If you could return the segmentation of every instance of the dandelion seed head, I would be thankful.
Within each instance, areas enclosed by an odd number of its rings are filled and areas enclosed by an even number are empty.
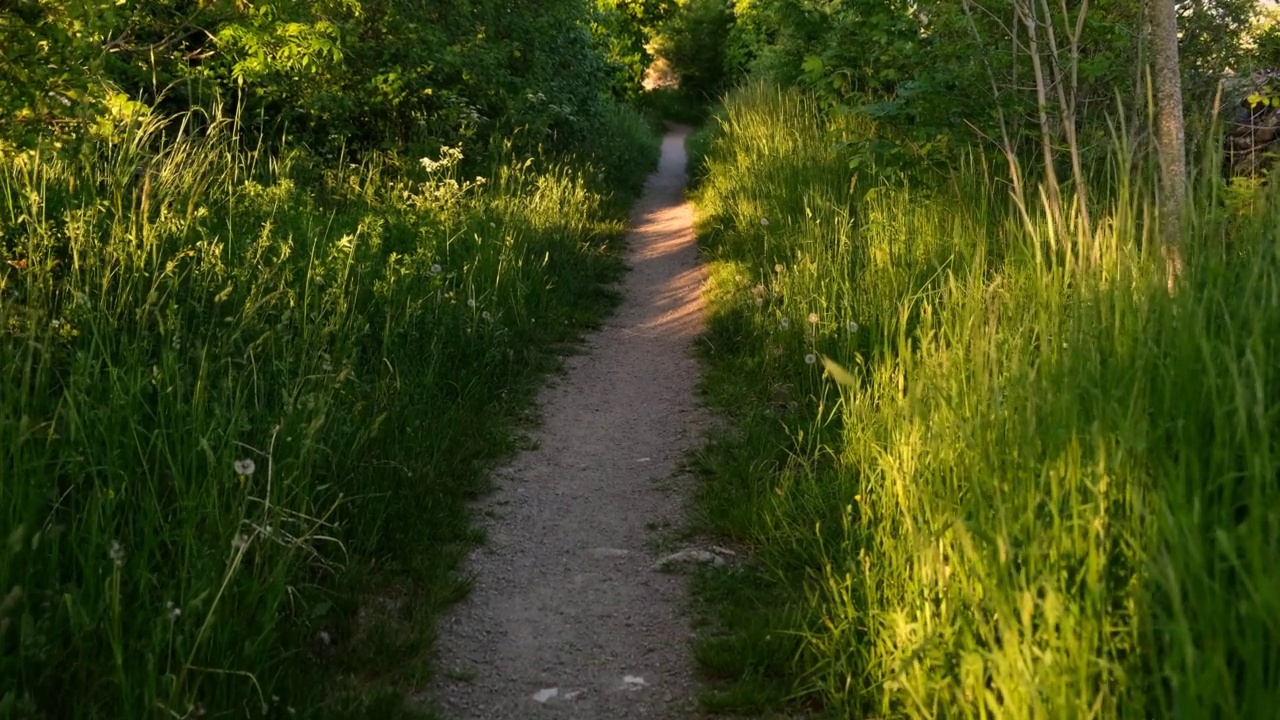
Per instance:
[[[237,475],[244,477],[250,476],[256,471],[256,466],[253,460],[248,458],[245,458],[234,461],[234,469]]]
[[[774,269],[776,273],[782,273],[784,269],[783,265],[781,263],[777,263],[776,265],[775,263]]]
[[[172,622],[176,621],[182,614],[182,610],[172,601],[168,601],[166,604],[166,614],[169,620]]]
[[[476,306],[476,302],[474,298],[468,298],[467,303],[468,307],[473,308]]]
[[[808,317],[808,322],[813,325],[818,324],[819,320],[819,315],[815,312],[811,312]]]
[[[250,540],[248,536],[244,533],[240,533],[233,539],[232,546],[234,550],[242,550],[248,545]]]
[[[784,317],[780,321],[780,327],[785,330],[790,327],[789,319]]]
[[[125,550],[121,543],[117,540],[113,540],[110,547],[109,556],[113,563],[118,567],[123,564],[125,557]]]
[[[437,264],[433,264],[430,268],[429,273],[431,275],[437,275],[441,273],[442,269],[441,265]]]
[[[492,316],[490,312],[489,311],[485,311],[481,313],[482,317],[485,321],[490,321],[492,320]]]
[[[805,360],[806,364],[811,365],[816,364],[816,354],[810,353],[805,355]]]
[[[859,328],[859,324],[855,321],[851,321],[847,324],[847,328],[850,333],[856,333]]]
[[[760,221],[761,226],[766,227],[768,227],[770,223],[769,219],[766,217],[762,217],[761,216]]]

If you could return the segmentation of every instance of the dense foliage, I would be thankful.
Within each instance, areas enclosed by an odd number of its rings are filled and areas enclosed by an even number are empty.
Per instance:
[[[1110,130],[1107,119],[1127,115],[1131,126],[1143,124],[1148,80],[1142,69],[1150,55],[1145,3],[1117,0],[1060,3],[1019,0],[688,0],[670,23],[663,50],[679,72],[698,87],[717,94],[745,76],[807,87],[831,113],[861,115],[880,124],[875,137],[849,156],[856,163],[891,160],[903,168],[937,169],[933,162],[949,160],[950,149],[983,138],[1000,138],[1002,119],[1014,145],[1035,144],[1039,131],[1034,56],[1042,62],[1050,114],[1058,114],[1065,99],[1091,149],[1105,147]],[[1184,77],[1192,125],[1209,125],[1220,79],[1267,62],[1266,42],[1249,42],[1258,0],[1179,2]],[[1033,39],[1019,9],[1033,13],[1037,34]]]
[[[130,100],[168,113],[198,107],[266,124],[271,134],[284,132],[313,145],[384,146],[396,141],[428,138],[446,145],[520,133],[530,147],[548,141],[565,148],[598,130],[603,120],[607,66],[590,28],[597,11],[583,0],[557,0],[514,4],[499,0],[271,0],[249,4],[238,0],[16,0],[0,17],[0,51],[5,71],[0,77],[0,137],[26,147],[47,132],[64,138],[100,129],[110,131]]]

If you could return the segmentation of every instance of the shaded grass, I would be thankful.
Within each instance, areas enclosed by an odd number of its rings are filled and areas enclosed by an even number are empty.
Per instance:
[[[656,142],[643,118],[620,110],[590,153],[578,159],[506,158],[478,180],[440,153],[427,164],[393,153],[327,166],[297,151],[271,156],[243,146],[232,124],[191,135],[176,125],[140,127],[119,145],[91,147],[77,158],[29,155],[0,175],[0,447],[0,530],[6,539],[0,573],[0,717],[393,717],[410,712],[404,696],[426,682],[434,616],[467,591],[452,570],[476,537],[465,502],[485,489],[485,471],[515,444],[538,380],[582,331],[597,322],[617,298],[606,286],[623,271],[617,252],[629,201],[656,159]]]
[[[1149,241],[1149,175],[1113,156],[1108,170],[1112,196],[1094,212],[1103,219],[1095,236],[1058,237],[1034,206],[1028,218],[1014,210],[996,169],[975,155],[927,187],[855,179],[833,147],[866,128],[831,125],[800,95],[758,85],[735,94],[705,153],[707,173],[699,191],[700,233],[711,255],[708,397],[734,419],[733,428],[706,447],[698,506],[702,525],[752,550],[752,561],[741,578],[702,581],[700,591],[720,612],[698,651],[706,669],[731,681],[704,703],[711,709],[821,708],[838,717],[1259,717],[1280,701],[1280,513],[1275,459],[1280,267],[1269,231],[1277,215],[1273,194],[1232,201],[1209,178],[1199,182],[1187,228],[1187,270],[1176,293],[1168,293],[1160,253]],[[840,384],[823,371],[824,356],[848,373]]]

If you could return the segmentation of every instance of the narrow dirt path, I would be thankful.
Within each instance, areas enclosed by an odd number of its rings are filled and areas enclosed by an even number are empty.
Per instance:
[[[704,419],[695,400],[699,369],[688,349],[704,327],[700,292],[704,275],[695,244],[691,208],[684,202],[686,130],[676,130],[665,138],[661,163],[633,213],[623,303],[607,325],[588,340],[586,353],[567,360],[567,374],[539,397],[544,422],[534,435],[537,444],[496,475],[497,491],[483,502],[488,541],[468,562],[476,580],[471,594],[442,622],[439,639],[441,679],[435,689],[446,716],[457,720],[556,717],[618,720],[677,717],[691,707],[694,688],[682,577],[653,571],[653,529],[681,522],[682,496],[670,481],[683,454],[695,442]]]

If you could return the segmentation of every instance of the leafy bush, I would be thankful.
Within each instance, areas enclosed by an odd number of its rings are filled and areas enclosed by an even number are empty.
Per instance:
[[[560,0],[515,6],[498,0],[320,0],[268,0],[250,5],[236,0],[21,1],[0,20],[0,44],[6,47],[5,100],[0,129],[10,143],[28,147],[46,133],[74,136],[104,114],[106,101],[118,94],[169,114],[195,108],[228,107],[226,114],[263,125],[270,139],[283,130],[317,148],[378,148],[412,140],[453,145],[465,141],[476,150],[521,128],[528,149],[544,145],[569,150],[600,123],[608,77],[590,28],[594,10],[583,0]]]
[[[685,0],[661,28],[655,40],[655,52],[667,61],[679,79],[681,89],[706,104],[717,100],[738,77],[727,63],[727,45],[734,20],[732,7],[728,0]]]

